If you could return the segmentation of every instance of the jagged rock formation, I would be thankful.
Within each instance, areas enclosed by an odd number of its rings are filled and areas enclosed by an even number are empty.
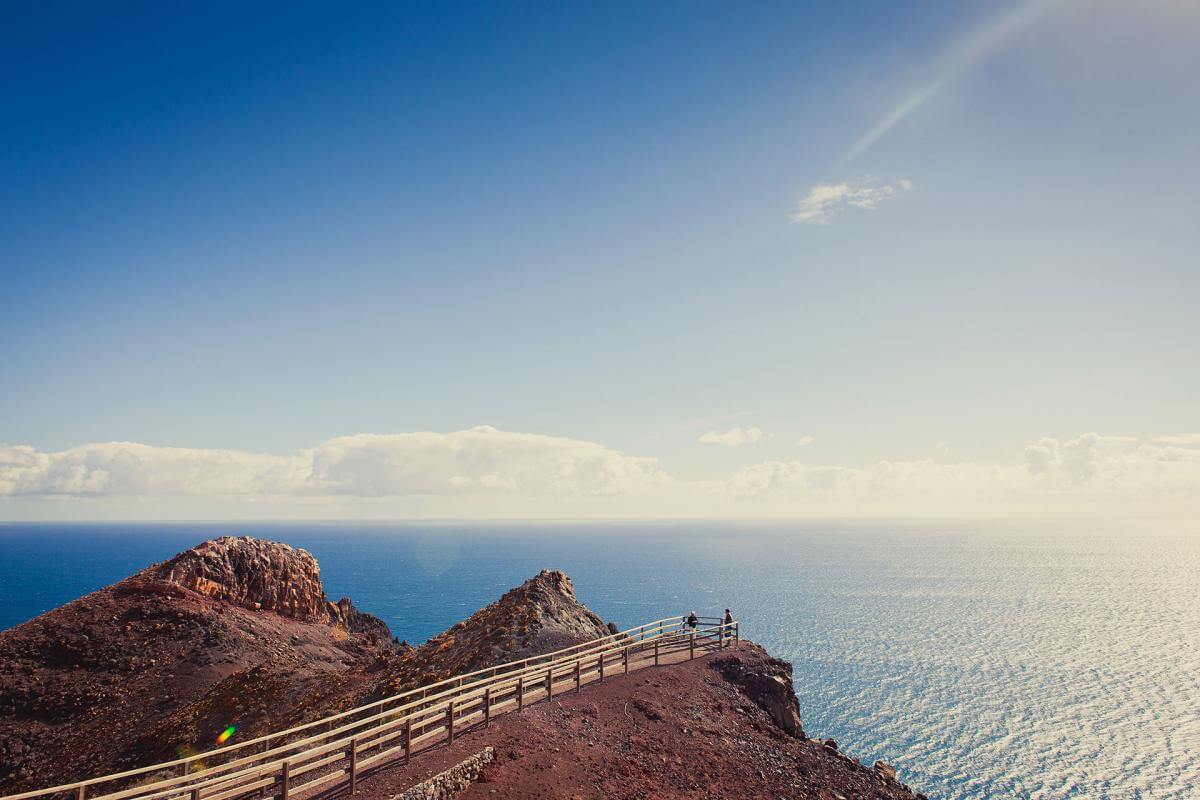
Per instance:
[[[577,600],[571,579],[561,571],[544,570],[520,586],[507,592],[497,601],[432,639],[418,650],[427,660],[453,672],[465,671],[548,652],[609,635],[609,629],[602,619]]]
[[[577,600],[571,579],[561,571],[544,570],[520,586],[508,591],[497,601],[413,650],[391,658],[382,691],[391,693],[450,676],[553,651],[609,635],[610,629],[603,620]]]
[[[330,604],[326,599],[317,562],[309,552],[285,544],[242,537],[224,536],[201,544],[139,574],[144,577],[173,583],[210,598],[249,609],[272,611],[282,616],[303,621],[327,623],[331,621]]]
[[[375,685],[370,669],[396,649],[386,625],[344,600],[335,605],[326,600],[315,559],[302,549],[246,538],[222,537],[0,634],[0,794],[173,758],[180,749],[205,750],[226,725],[237,723],[244,737],[325,713],[346,695]]]
[[[347,597],[335,603],[326,600],[317,560],[306,551],[283,543],[240,537],[225,536],[205,542],[137,575],[134,579],[171,583],[213,599],[252,610],[271,611],[281,616],[306,622],[341,625],[348,630],[379,635],[388,634],[386,625],[374,617],[357,611]]]
[[[767,712],[778,727],[789,735],[798,738],[804,737],[799,710],[799,703],[792,684],[791,665],[779,659],[769,657],[762,661],[750,662],[736,655],[716,657],[709,664],[728,681],[739,686],[746,695]]]

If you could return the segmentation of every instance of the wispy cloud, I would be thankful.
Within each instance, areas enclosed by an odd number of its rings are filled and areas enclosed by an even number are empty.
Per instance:
[[[932,69],[932,77],[922,85],[909,92],[864,135],[858,139],[841,160],[840,164],[844,165],[852,161],[872,146],[884,135],[954,80],[991,54],[1012,37],[1030,27],[1052,9],[1066,0],[1026,0],[999,16],[972,30],[945,50]]]
[[[700,436],[698,441],[704,444],[709,444],[730,447],[739,447],[744,444],[758,442],[765,436],[764,432],[755,426],[747,429],[735,427],[725,432],[710,431]]]
[[[796,445],[800,447],[804,447],[810,445],[814,441],[814,437],[812,435],[804,434],[797,440]]]
[[[855,181],[814,185],[800,202],[790,218],[795,222],[820,225],[828,225],[835,216],[851,208],[873,210],[882,202],[895,198],[901,192],[911,189],[911,181],[902,179],[890,184],[882,184],[871,176],[865,176]]]

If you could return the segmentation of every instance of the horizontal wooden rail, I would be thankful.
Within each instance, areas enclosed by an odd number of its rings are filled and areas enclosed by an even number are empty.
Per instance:
[[[353,787],[360,772],[395,758],[409,759],[420,746],[452,738],[471,724],[489,724],[494,714],[580,687],[584,683],[604,679],[606,668],[630,670],[630,663],[652,658],[656,666],[663,656],[687,650],[689,658],[705,648],[722,648],[739,640],[738,622],[699,616],[696,628],[686,625],[686,617],[674,616],[545,654],[466,673],[294,727],[231,746],[128,771],[4,797],[0,800],[31,800],[59,795],[72,800],[224,800],[251,795],[287,800],[344,779]],[[207,762],[218,756],[231,757],[228,761],[188,772],[193,764]],[[121,790],[118,784],[134,782],[141,775],[142,782]],[[162,779],[164,772],[178,772],[181,767],[184,774]],[[255,745],[262,747],[258,752],[245,752]],[[109,792],[96,791],[107,784]]]

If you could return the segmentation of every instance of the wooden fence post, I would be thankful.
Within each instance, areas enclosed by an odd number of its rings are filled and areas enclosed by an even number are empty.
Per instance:
[[[281,800],[288,800],[289,789],[290,789],[289,763],[285,760],[281,764],[280,793]]]
[[[695,655],[695,638],[696,636],[695,631],[691,631],[689,638],[689,659],[694,659]]]
[[[412,741],[412,722],[411,718],[406,720],[404,728],[404,755],[405,759],[404,763],[407,765],[411,761]]]
[[[546,680],[547,694],[547,699],[551,699],[553,695],[553,679],[552,675],[553,669],[551,668],[547,670]]]
[[[603,653],[598,658],[599,681],[603,683],[604,677],[605,661],[605,657]]]
[[[490,727],[491,705],[491,687],[489,686],[485,688],[484,699],[484,719],[485,727]]]
[[[659,665],[659,646],[660,640],[656,638],[654,642],[654,665],[657,666]]]
[[[581,661],[576,659],[574,666],[574,676],[576,693],[579,693],[581,688]]]
[[[624,673],[628,675],[629,669],[629,660],[630,648],[628,645],[623,648],[623,657]]]
[[[190,800],[200,800],[201,792],[201,788],[193,788],[190,794]]]
[[[734,639],[735,647],[740,641],[740,622],[734,622]]]
[[[519,676],[517,684],[517,698],[518,712],[523,711],[524,695],[523,676]]]
[[[349,771],[350,795],[356,794],[357,778],[357,739],[352,737],[350,741],[349,762]],[[193,798],[193,800],[198,800],[198,798]]]
[[[85,800],[86,786],[82,784],[77,786],[75,792],[75,800]]]
[[[454,700],[452,699],[448,701],[447,708],[447,719],[448,741],[451,745],[454,740]]]

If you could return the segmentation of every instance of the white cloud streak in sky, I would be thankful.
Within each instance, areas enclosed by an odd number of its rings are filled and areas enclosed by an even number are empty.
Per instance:
[[[954,80],[1000,48],[1005,42],[1034,24],[1053,8],[1062,4],[1063,0],[1026,0],[1001,15],[978,27],[954,43],[937,61],[931,79],[907,94],[848,150],[840,163],[844,165],[852,161],[872,146],[889,131]]]
[[[755,426],[747,429],[735,427],[725,432],[709,431],[699,437],[699,442],[705,444],[718,445],[733,448],[739,447],[748,443],[755,443],[764,438],[764,432]]]
[[[865,176],[855,181],[814,185],[800,202],[790,218],[795,222],[820,225],[828,225],[835,216],[851,208],[874,210],[880,203],[897,197],[899,193],[911,189],[911,181],[903,179],[891,184],[881,184],[871,176]]]
[[[1200,435],[1178,434],[1144,438],[1090,433],[1071,439],[1044,438],[1013,451],[1021,456],[1007,463],[948,462],[942,459],[884,460],[857,466],[769,460],[737,469],[723,480],[680,480],[668,474],[655,458],[628,455],[588,440],[478,428],[448,433],[365,434],[335,438],[288,456],[237,451],[163,447],[121,442],[90,444],[58,452],[43,452],[28,446],[0,446],[0,519],[9,503],[100,503],[136,503],[145,498],[230,498],[242,504],[284,498],[286,508],[299,501],[334,504],[352,514],[381,498],[444,498],[432,515],[476,516],[486,513],[531,517],[577,511],[614,516],[777,515],[866,516],[897,515],[930,516],[1062,513],[1077,516],[1120,514],[1200,518]],[[713,434],[725,443],[759,441],[766,435],[755,428]],[[499,507],[488,499],[507,498]]]

